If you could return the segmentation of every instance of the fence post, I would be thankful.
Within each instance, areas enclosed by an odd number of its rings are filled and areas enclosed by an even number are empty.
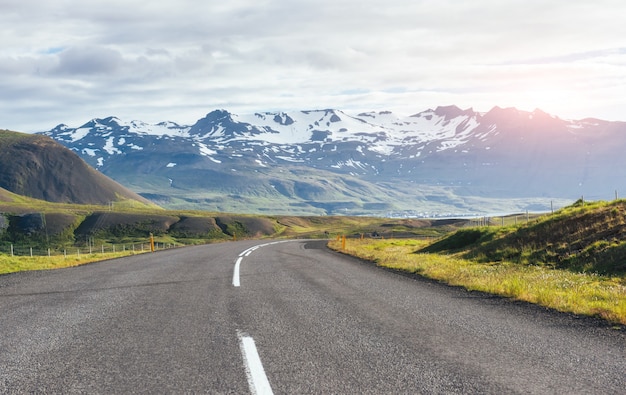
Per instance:
[[[49,247],[48,249],[48,256],[50,259],[51,255],[51,251]]]
[[[12,243],[11,245],[11,255],[13,258],[14,254],[14,248]]]

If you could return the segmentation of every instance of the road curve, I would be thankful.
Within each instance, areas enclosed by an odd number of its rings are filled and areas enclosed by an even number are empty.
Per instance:
[[[399,275],[327,250],[322,241],[243,241],[170,250],[60,270],[0,275],[0,393],[187,393],[238,394],[254,392],[283,394],[308,393],[509,393],[626,393],[626,334],[595,321],[557,313],[534,306]]]

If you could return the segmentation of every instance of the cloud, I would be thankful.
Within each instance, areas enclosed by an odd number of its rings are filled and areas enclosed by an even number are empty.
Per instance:
[[[3,0],[0,12],[0,71],[4,77],[0,82],[0,127],[41,131],[59,123],[110,115],[156,122],[168,119],[182,123],[193,122],[217,106],[239,112],[337,107],[342,109],[389,110],[410,114],[433,106],[451,104],[485,110],[495,105],[542,109],[563,117],[593,116],[617,119],[622,115],[615,110],[626,104],[623,93],[626,82],[626,53],[624,46],[626,5],[616,0],[568,1],[511,0],[506,2],[483,0],[464,2],[456,0],[256,0],[207,1],[187,0],[148,2],[136,0],[108,0],[43,2],[38,0]]]
[[[119,69],[123,62],[122,54],[119,51],[102,47],[73,47],[58,54],[59,60],[58,67],[53,71],[60,74],[71,75],[84,75],[97,74],[114,73]]]

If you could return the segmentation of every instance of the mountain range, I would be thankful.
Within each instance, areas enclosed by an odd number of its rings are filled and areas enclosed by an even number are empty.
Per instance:
[[[115,117],[97,118],[75,128],[62,124],[42,133],[72,150],[96,169],[144,197],[166,208],[185,208],[246,213],[317,215],[331,214],[413,216],[477,215],[485,213],[548,210],[555,205],[565,205],[581,197],[606,200],[614,197],[626,182],[624,148],[626,144],[626,122],[613,122],[596,119],[564,120],[539,110],[529,112],[511,108],[496,107],[485,113],[446,105],[404,117],[385,111],[352,114],[334,109],[286,112],[267,112],[239,115],[223,110],[212,111],[192,125],[182,125],[172,122],[153,124],[137,121],[124,121]]]

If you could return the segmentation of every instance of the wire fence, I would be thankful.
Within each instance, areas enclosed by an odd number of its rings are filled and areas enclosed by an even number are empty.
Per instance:
[[[137,253],[146,252],[161,250],[178,247],[172,243],[163,243],[155,242],[153,248],[150,242],[146,243],[110,244],[106,244],[77,247],[53,248],[32,247],[27,245],[9,244],[0,245],[0,253],[11,256],[34,257],[45,257],[62,256],[66,257],[71,255],[75,256],[99,254],[107,254],[119,252],[133,252]]]
[[[542,216],[552,214],[549,212],[547,213],[538,213],[528,214],[530,213],[516,215],[496,216],[485,216],[473,218],[468,218],[465,227],[478,227],[501,226],[506,226],[527,224],[536,219]]]

